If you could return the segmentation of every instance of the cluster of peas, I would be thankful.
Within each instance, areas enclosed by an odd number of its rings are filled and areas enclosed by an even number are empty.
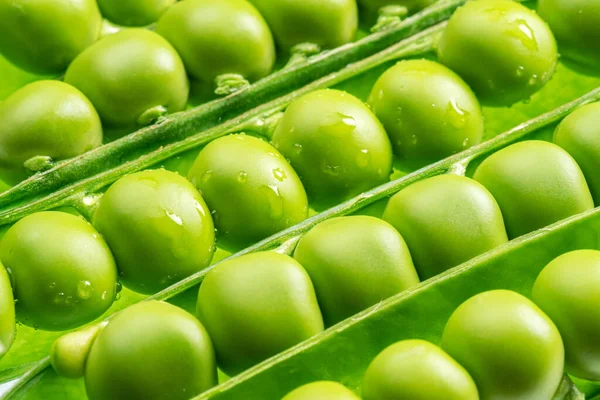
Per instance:
[[[484,124],[480,103],[506,106],[528,98],[551,78],[558,56],[553,31],[574,61],[585,64],[597,57],[595,43],[577,41],[573,21],[581,31],[592,27],[579,23],[589,3],[540,0],[538,9],[554,31],[535,12],[508,0],[477,0],[457,9],[438,43],[438,62],[423,60],[402,61],[385,72],[374,85],[367,104],[338,90],[318,90],[292,102],[269,134],[270,143],[249,134],[230,135],[211,142],[199,154],[186,178],[164,170],[141,171],[118,179],[98,200],[90,223],[77,216],[55,211],[32,214],[11,227],[0,244],[0,260],[10,274],[0,267],[0,354],[7,353],[14,338],[15,308],[20,321],[40,329],[65,330],[79,327],[100,317],[112,305],[121,282],[131,290],[153,294],[209,266],[215,251],[215,230],[220,247],[234,252],[306,219],[310,206],[322,210],[389,180],[394,155],[416,169],[482,142]],[[593,103],[572,113],[556,129],[554,143],[528,141],[512,145],[486,158],[471,178],[445,174],[417,182],[390,198],[382,219],[363,216],[338,217],[319,224],[301,238],[292,256],[263,251],[227,261],[208,273],[200,288],[196,318],[171,304],[149,301],[130,307],[105,323],[63,336],[54,344],[53,365],[59,374],[84,378],[89,399],[189,398],[217,384],[216,366],[232,376],[395,294],[519,236],[592,208],[600,196],[600,140],[593,137],[600,107]],[[357,26],[357,5],[354,0],[328,2],[247,0],[123,1],[78,1],[72,10],[59,1],[22,4],[34,18],[24,22],[10,2],[0,1],[0,52],[15,64],[30,71],[47,74],[65,72],[64,81],[40,81],[24,87],[0,104],[0,165],[8,180],[20,180],[31,157],[70,158],[102,144],[103,126],[132,129],[184,108],[189,97],[189,77],[212,89],[224,74],[236,74],[252,82],[270,73],[275,64],[275,43],[285,51],[304,41],[331,48],[353,40]],[[563,339],[569,372],[587,379],[600,379],[598,350],[586,347],[586,338],[600,323],[568,301],[574,286],[583,298],[596,292],[599,257],[595,251],[565,254],[546,268],[534,286],[534,300],[554,322],[528,300],[511,292],[486,292],[465,302],[449,320],[441,348],[422,341],[401,342],[380,354],[366,373],[363,398],[380,399],[411,392],[410,398],[493,398],[517,389],[533,398],[551,398],[563,373]],[[501,366],[488,362],[485,350],[525,331],[530,335],[518,354],[531,354],[530,365],[509,352]],[[285,398],[299,400],[338,392],[355,399],[349,390],[333,383],[317,383],[299,389]],[[105,17],[120,25],[141,26],[156,22],[156,31],[131,27],[99,39],[102,21],[98,6]],[[57,36],[56,28],[40,23],[51,9],[66,28]],[[424,392],[421,375],[441,381],[434,394]],[[525,377],[520,384],[497,378],[499,370]],[[404,5],[411,13],[434,1],[406,1]],[[582,275],[562,282],[565,268],[582,268]],[[31,35],[48,37],[38,47],[27,47]],[[363,0],[362,7],[375,9],[390,2]],[[475,327],[494,334],[479,341]],[[483,309],[490,313],[490,320],[480,318]]]
[[[440,347],[425,340],[416,339],[400,341],[387,347],[375,357],[366,370],[361,391],[363,400],[400,399],[425,399],[470,400],[504,398],[551,399],[559,387],[565,370],[574,376],[595,381],[600,380],[600,349],[597,338],[600,321],[597,305],[600,280],[600,250],[578,250],[561,255],[549,263],[537,277],[532,290],[533,301],[518,293],[506,290],[492,290],[475,295],[464,302],[452,313],[444,329]],[[354,400],[360,399],[352,391],[337,382],[319,381],[304,385],[290,392],[283,400],[304,400],[321,399]]]

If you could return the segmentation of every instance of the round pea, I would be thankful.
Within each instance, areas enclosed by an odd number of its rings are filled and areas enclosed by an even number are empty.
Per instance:
[[[0,0],[0,53],[17,66],[27,71],[39,74],[56,74],[64,71],[72,60],[87,47],[96,41],[101,33],[102,18],[95,0]]]
[[[600,31],[598,27],[600,23],[600,6],[597,2],[588,0],[538,0],[537,5],[537,10],[539,14],[548,24],[555,35],[559,45],[561,55],[584,66],[593,68],[597,73],[600,60]]]
[[[186,0],[171,7],[159,20],[156,31],[167,39],[175,48],[181,56],[189,74],[195,78],[212,84],[217,76],[229,73],[239,74],[250,80],[254,80],[264,77],[272,70],[275,60],[275,46],[271,32],[260,13],[246,0],[222,0],[217,2],[210,0]]]
[[[56,161],[77,156],[102,144],[103,132],[99,116],[90,101],[77,89],[65,83],[58,81],[45,80],[28,84],[15,92],[0,104],[0,167],[3,171],[3,178],[7,181],[16,183],[27,176],[23,163],[34,156],[47,156]]]
[[[86,221],[79,217],[61,212],[50,211],[32,214],[20,220],[8,230],[0,245],[0,260],[12,276],[14,295],[17,300],[16,309],[18,319],[27,325],[47,330],[66,330],[86,324],[103,314],[112,304],[116,294],[117,274],[114,260],[107,245],[95,229]]]
[[[579,250],[563,254],[549,263],[538,276],[533,288],[532,298],[556,324],[564,340],[566,355],[566,368],[568,372],[580,378],[595,381],[600,381],[600,339],[597,334],[600,330],[600,275],[600,251],[594,250]]]
[[[279,46],[286,50],[297,44],[304,43],[315,43],[324,48],[333,48],[348,43],[354,39],[358,26],[358,13],[356,0],[250,0],[262,14],[269,25]]]
[[[228,375],[232,376],[307,339],[323,330],[323,321],[311,280],[300,264],[292,258],[275,252],[261,252],[246,255],[224,262],[208,273],[199,290],[197,314],[213,339],[219,367]]]
[[[593,200],[582,172],[573,158],[565,151],[554,144],[542,141],[526,141],[511,145],[495,153],[482,162],[474,174],[474,179],[484,185],[497,200],[505,220],[509,238],[514,238],[549,225],[568,217],[593,208]]]
[[[420,277],[424,280],[441,273],[474,257],[507,242],[507,236],[501,211],[493,196],[481,185],[472,179],[455,175],[441,175],[417,182],[400,191],[390,199],[384,213],[383,218],[395,227],[405,239]]]
[[[91,400],[134,400],[157,399],[183,400],[191,398],[212,387],[217,383],[217,376],[214,352],[209,335],[200,322],[189,313],[171,304],[155,301],[136,304],[117,314],[99,334],[93,344],[86,363],[85,374],[85,384],[87,396]]]
[[[202,197],[191,183],[176,173],[164,170],[147,170],[122,177],[111,186],[102,197],[94,214],[93,223],[96,228],[103,236],[112,250],[116,260],[122,282],[128,287],[140,293],[155,293],[192,274],[202,270],[209,265],[215,250],[215,238],[213,221],[209,211]]]
[[[350,216],[330,219],[317,225],[302,237],[294,253],[294,258],[306,269],[312,280],[326,324],[330,326],[359,312],[420,282],[408,249],[403,239],[395,228],[383,220],[368,216]]]
[[[292,391],[285,396],[284,396],[282,400],[361,400],[352,391],[339,383],[330,381],[317,381],[302,386]]]
[[[376,11],[381,8],[390,5],[406,7],[407,11],[412,14],[425,8],[437,2],[439,0],[358,0],[358,4],[368,10],[372,11]]]
[[[551,30],[535,12],[520,4],[511,0],[480,0],[468,2],[453,14],[439,41],[438,50],[438,59],[461,76],[471,87],[482,102],[492,105],[507,106],[528,98],[546,84],[553,74],[558,57],[556,43]]]
[[[392,149],[384,128],[367,106],[354,96],[338,90],[324,89],[310,93],[292,102],[285,112],[272,137],[273,144],[286,157],[303,181],[312,205],[317,208],[326,208],[363,192],[389,180],[392,168]]]
[[[376,356],[367,369],[362,386],[362,395],[364,400],[385,400],[389,399],[400,400],[479,400],[477,388],[473,380],[469,374],[463,367],[437,346],[424,340],[404,340],[389,346]]]
[[[535,304],[520,294],[505,290],[494,290],[475,295],[459,306],[451,316],[443,332],[442,348],[468,371],[475,380],[481,399],[551,399],[560,384],[563,375],[564,359],[564,351],[561,337],[555,325]]]
[[[117,24],[125,26],[141,26],[148,25],[157,21],[162,14],[178,0],[98,0],[98,5],[103,15],[109,20]]]
[[[15,307],[13,293],[9,276],[4,266],[0,262],[0,359],[8,352],[14,340],[15,336],[16,321],[15,320]]]
[[[598,205],[600,202],[600,174],[597,173],[600,169],[600,103],[592,103],[579,108],[562,120],[555,131],[553,139],[554,143],[566,150],[575,160],[580,167],[586,179],[593,197]]]
[[[411,60],[400,62],[386,71],[376,82],[371,92],[368,103],[390,137],[396,155],[413,167],[417,168],[433,163],[481,142],[484,131],[483,117],[479,102],[467,84],[456,74],[441,64],[427,60]]]
[[[154,32],[139,28],[130,28],[105,37],[81,53],[68,68],[64,81],[80,89],[95,106],[104,124],[120,127],[127,127],[147,124],[164,112],[176,112],[185,108],[189,91],[189,85],[183,63],[175,50],[164,38]]]
[[[188,178],[199,189],[212,212],[220,246],[233,250],[244,248],[297,223],[307,218],[308,206],[305,190],[295,172],[277,150],[267,143],[257,138],[242,134],[228,136],[212,141],[200,152],[189,172]]]

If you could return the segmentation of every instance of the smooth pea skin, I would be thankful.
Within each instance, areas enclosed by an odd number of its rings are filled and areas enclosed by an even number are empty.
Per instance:
[[[286,157],[303,181],[312,205],[317,208],[327,208],[385,182],[389,179],[392,167],[392,148],[384,128],[367,106],[354,96],[338,90],[324,89],[310,93],[292,102],[285,112],[272,137],[273,144]]]
[[[0,245],[0,259],[12,277],[14,294],[17,301],[16,310],[19,321],[30,326],[47,330],[66,330],[86,324],[103,314],[112,304],[116,294],[117,274],[115,263],[110,250],[101,236],[88,222],[79,217],[62,212],[51,211],[31,214],[20,220],[8,230]]]
[[[0,104],[0,167],[3,171],[3,178],[7,181],[16,183],[27,176],[23,163],[34,156],[47,156],[56,161],[76,156],[102,145],[103,132],[99,116],[90,101],[75,87],[59,81],[45,80],[28,84],[15,92]]]
[[[481,400],[491,400],[512,399],[516,400],[551,399],[560,384],[563,375],[564,359],[563,343],[555,325],[535,304],[525,297],[515,292],[504,290],[494,290],[475,295],[459,306],[451,316],[444,330],[441,347],[468,371],[475,380]]]
[[[205,328],[192,315],[177,307],[163,302],[151,301],[136,304],[117,314],[99,334],[94,342],[87,361],[85,371],[85,387],[89,400],[152,400],[156,399],[183,400],[191,398],[212,387],[217,383],[217,376],[214,352],[210,338]]]
[[[454,175],[441,175],[417,182],[400,191],[390,199],[383,215],[383,219],[393,225],[405,239],[420,277],[425,280],[502,244],[508,240],[500,208],[495,200],[485,187],[470,178]]]
[[[317,381],[302,386],[285,395],[282,400],[361,400],[352,391],[339,383],[330,381]]]
[[[232,250],[243,248],[304,220],[307,216],[308,204],[305,191],[296,173],[277,150],[267,143],[257,138],[242,134],[237,134],[217,139],[208,144],[199,154],[188,174],[188,179],[199,189],[212,212],[217,233],[219,246]]]
[[[600,167],[600,103],[592,103],[581,107],[577,109],[561,121],[554,133],[553,142],[568,152],[575,160],[580,167],[588,184],[596,205],[600,205]]]
[[[593,208],[593,200],[583,174],[575,161],[567,152],[554,144],[542,141],[523,141],[509,146],[495,153],[482,162],[474,174],[474,179],[484,185],[497,200],[504,217],[509,238],[514,238],[544,227],[571,216]]]
[[[600,330],[600,289],[600,251],[594,250],[578,250],[561,255],[549,263],[538,276],[533,288],[532,297],[535,302],[556,324],[564,341],[566,356],[566,370],[577,377],[593,381],[600,381],[600,338],[598,334]]]
[[[349,216],[330,219],[317,225],[302,237],[295,250],[294,257],[307,271],[314,285],[326,324],[330,326],[367,308],[399,292],[419,283],[419,279],[415,269],[408,249],[403,239],[393,226],[378,218],[367,216]]]
[[[102,22],[102,18],[95,0],[0,0],[0,53],[15,65],[27,71],[39,74],[57,74],[65,70],[71,61],[82,51],[97,40],[100,34]]]
[[[207,329],[214,343],[218,365],[227,374],[232,376],[307,339],[323,330],[323,320],[310,277],[298,262],[288,256],[273,252],[261,252],[241,256],[225,262],[209,272],[200,287],[197,308],[197,315]]]
[[[411,60],[400,62],[386,71],[376,82],[369,97],[368,104],[381,122],[390,138],[395,154],[415,169],[435,162],[466,149],[481,142],[484,130],[483,116],[479,102],[467,84],[456,74],[441,64],[427,60]]]
[[[286,50],[297,44],[306,43],[314,43],[324,48],[334,48],[352,41],[355,37],[358,26],[358,13],[356,0],[250,0],[264,17],[272,31],[279,46]]]
[[[528,98],[546,84],[553,75],[558,55],[555,39],[549,27],[535,12],[520,4],[511,0],[481,0],[468,2],[454,13],[440,39],[438,47],[438,59],[461,76],[472,88],[482,103],[499,106],[508,106]]]
[[[215,238],[213,221],[209,210],[200,194],[192,184],[177,173],[164,170],[147,170],[122,177],[111,186],[101,198],[93,219],[93,224],[103,236],[112,250],[116,260],[122,282],[128,287],[138,292],[148,294],[157,292],[184,278],[207,267],[210,263],[215,250]]]
[[[368,10],[372,11],[376,11],[382,7],[389,6],[389,5],[400,6],[406,7],[409,13],[414,13],[419,11],[437,2],[439,0],[358,0],[358,4]]]
[[[479,400],[477,388],[470,375],[463,367],[437,346],[424,340],[404,340],[389,346],[376,356],[367,369],[362,386],[362,395],[364,400]]]
[[[264,77],[272,70],[275,60],[275,46],[271,32],[260,13],[246,0],[186,0],[171,7],[159,20],[156,31],[170,42],[181,56],[189,74],[199,80],[212,84],[217,76],[229,73],[239,74],[251,81]]]
[[[103,15],[109,20],[117,24],[125,26],[145,26],[157,21],[162,14],[178,0],[98,0],[98,5]]]
[[[583,0],[538,0],[537,5],[537,10],[539,14],[548,24],[554,33],[559,44],[561,55],[587,67],[592,68],[595,73],[599,73],[598,66],[600,59],[600,32],[597,28],[600,24],[600,5],[597,1]]]
[[[15,309],[14,298],[9,275],[8,274],[4,266],[0,263],[0,359],[8,352],[14,340],[15,336],[16,321],[15,320]]]
[[[130,28],[105,37],[88,48],[75,59],[66,72],[65,81],[81,90],[91,101],[105,124],[120,127],[133,127],[137,125],[146,125],[165,112],[171,113],[184,109],[189,94],[189,85],[183,63],[174,48],[163,38],[154,32],[139,28]]]

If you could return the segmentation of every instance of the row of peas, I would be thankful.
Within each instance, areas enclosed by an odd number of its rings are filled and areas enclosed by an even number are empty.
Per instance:
[[[239,79],[257,80],[268,74],[274,67],[276,43],[285,52],[295,45],[308,42],[327,48],[347,43],[355,37],[358,20],[355,0],[317,2],[293,0],[279,1],[241,0],[135,1],[100,1],[97,6],[94,0],[21,2],[0,2],[0,52],[21,68],[43,73],[64,73],[64,81],[38,81],[17,91],[0,105],[0,170],[3,180],[10,184],[16,183],[53,160],[68,159],[99,146],[103,143],[103,127],[116,128],[122,134],[155,121],[163,115],[185,109],[189,94],[189,77],[212,89],[218,77],[225,77],[222,90],[239,88]],[[553,33],[542,19],[531,10],[509,0],[485,0],[471,2],[454,14],[439,42],[438,59],[461,76],[485,104],[506,106],[528,98],[551,78],[558,56]],[[443,104],[441,110],[419,111],[426,116],[413,116],[412,106],[420,107],[432,100],[422,91],[404,108],[402,102],[393,107],[387,105],[412,92],[404,93],[391,74],[386,85],[395,85],[382,99],[376,95],[369,101],[392,138],[392,144],[401,158],[406,153],[419,160],[417,167],[478,143],[482,132],[478,102],[467,93],[456,99],[462,106],[455,103]],[[593,24],[596,14],[582,5],[567,6],[556,0],[542,0],[539,7],[541,14],[558,33],[559,40],[566,43],[565,54],[577,54],[577,60],[593,51],[572,39],[573,32],[565,33],[564,25],[575,31]],[[98,5],[106,17],[119,24],[136,25],[156,22],[155,31],[130,26],[100,39],[102,20]],[[414,12],[434,1],[401,1],[408,11]],[[371,9],[384,5],[389,1],[363,1],[362,6]],[[464,129],[465,135],[447,135],[453,124]],[[432,131],[425,134],[413,132],[420,125]],[[556,22],[555,14],[566,15],[565,21]],[[442,91],[443,81],[436,85]],[[443,117],[443,111],[454,115]]]
[[[441,338],[441,348],[430,342],[418,339],[400,341],[386,348],[374,358],[365,373],[362,388],[362,399],[367,400],[398,399],[427,400],[431,399],[468,400],[504,398],[551,399],[559,387],[565,370],[576,377],[596,381],[600,380],[600,349],[597,334],[600,324],[598,308],[600,277],[600,252],[596,250],[578,250],[561,255],[549,263],[539,275],[532,289],[532,301],[520,294],[506,290],[492,290],[473,296],[460,305],[449,318]],[[355,400],[359,399],[353,392],[340,384],[328,381],[320,381],[301,386],[285,396],[283,400],[303,400],[322,399]]]
[[[106,327],[95,325],[84,332],[85,346],[81,346],[81,331],[61,338],[55,346],[54,365],[58,372],[69,377],[85,376],[88,396],[93,399],[117,398],[134,393],[158,393],[185,398],[208,389],[216,383],[216,365],[232,376],[411,286],[516,237],[593,207],[593,200],[581,170],[569,154],[556,145],[541,141],[526,141],[509,146],[484,160],[471,178],[449,174],[429,178],[403,189],[389,200],[382,220],[366,216],[337,217],[318,225],[302,237],[292,257],[272,252],[255,253],[230,260],[210,271],[199,290],[197,315],[200,322],[175,306],[154,302],[138,304],[117,315]],[[57,212],[36,213],[18,222],[7,233],[0,246],[0,259],[10,271],[21,321],[47,329],[65,329],[82,325],[100,315],[113,302],[117,275],[113,255],[123,284],[144,293],[151,293],[209,264],[214,250],[214,232],[209,208],[192,184],[175,173],[162,170],[149,170],[126,176],[112,185],[100,200],[92,223],[102,235],[79,217]],[[577,148],[579,135],[590,127],[572,122],[598,107],[593,103],[578,110],[558,125],[557,136],[569,135],[571,144]],[[239,209],[245,206],[237,200],[235,190],[250,185],[236,174],[223,177],[211,174],[207,181],[220,180],[214,187],[225,187],[223,195],[231,196]],[[269,144],[248,135],[233,135],[213,141],[266,147],[264,157],[286,163]],[[154,372],[140,380],[130,366],[138,354],[151,348],[157,364],[145,363]],[[177,369],[169,360],[191,366],[175,378],[168,371]],[[162,327],[139,341],[144,323]],[[226,234],[247,235],[246,226],[242,225]],[[232,171],[238,172],[235,152],[224,152],[231,155]],[[161,346],[183,350],[165,354]],[[201,162],[210,145],[200,153],[195,163]],[[194,325],[194,331],[182,329],[179,320],[183,326]],[[283,183],[272,173],[271,182]],[[582,150],[590,149],[579,141]]]

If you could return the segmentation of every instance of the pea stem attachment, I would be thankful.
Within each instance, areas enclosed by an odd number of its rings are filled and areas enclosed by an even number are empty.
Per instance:
[[[165,116],[168,112],[167,108],[161,105],[159,105],[148,109],[145,111],[137,118],[136,123],[140,126],[146,126],[155,122],[159,120],[160,118]]]
[[[369,30],[373,33],[376,32],[380,32],[385,30],[394,28],[394,27],[399,25],[402,21],[408,14],[408,10],[405,6],[395,5],[390,5],[379,8],[379,15],[376,24]]]
[[[54,163],[51,157],[47,156],[38,155],[30,158],[24,162],[24,167],[28,170],[35,173],[47,170],[53,167]]]
[[[249,81],[245,79],[241,74],[225,74],[217,76],[215,80],[216,87],[215,94],[222,95],[226,96],[234,93],[242,89],[248,88],[250,85]]]
[[[581,392],[579,390],[573,382],[568,375],[565,374],[555,394],[552,398],[552,400],[585,400],[585,395]]]
[[[73,186],[83,181],[90,181],[93,177],[118,168],[123,163],[155,152],[163,146],[172,145],[198,135],[198,132],[206,131],[249,112],[264,103],[273,101],[300,89],[328,75],[334,75],[338,71],[348,78],[362,72],[356,65],[363,65],[360,61],[378,54],[384,53],[390,46],[394,47],[402,40],[448,19],[455,9],[466,2],[466,0],[442,0],[403,21],[393,28],[372,34],[353,43],[348,44],[311,57],[304,63],[282,69],[228,96],[211,101],[190,110],[166,116],[162,123],[146,127],[112,142],[61,163],[26,180],[0,194],[0,211],[21,210],[23,204],[38,200],[55,191]],[[346,73],[348,65],[354,65],[351,74]]]
[[[288,62],[283,68],[291,68],[300,64],[307,62],[309,58],[318,54],[322,51],[319,45],[314,43],[301,43],[294,46],[290,49],[291,54],[290,58]]]

